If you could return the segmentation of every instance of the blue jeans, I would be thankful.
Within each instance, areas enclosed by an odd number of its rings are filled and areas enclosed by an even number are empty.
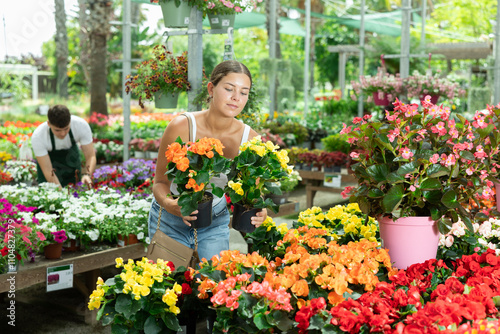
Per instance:
[[[230,216],[227,207],[227,203],[224,196],[212,209],[212,222],[210,226],[197,229],[198,239],[198,252],[200,260],[204,258],[210,260],[214,255],[218,255],[223,250],[229,250],[229,238],[230,234],[229,229]],[[161,216],[160,230],[172,238],[185,245],[192,248],[195,248],[194,233],[194,229],[188,226],[183,222],[182,218],[169,213],[164,209],[162,209]],[[149,235],[151,240],[156,231],[160,206],[153,197],[148,221]]]

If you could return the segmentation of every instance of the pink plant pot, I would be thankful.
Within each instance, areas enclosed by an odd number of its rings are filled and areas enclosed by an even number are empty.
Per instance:
[[[379,218],[380,235],[382,240],[382,248],[387,248],[394,267],[401,269],[406,269],[413,264],[426,262],[424,261],[436,258],[439,239],[439,234],[436,223],[429,217],[408,217],[400,218],[395,221],[387,217]]]

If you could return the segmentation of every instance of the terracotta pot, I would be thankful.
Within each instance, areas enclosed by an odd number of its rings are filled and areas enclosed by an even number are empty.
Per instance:
[[[125,236],[121,234],[118,234],[118,238],[117,245],[119,247],[121,247],[129,245],[138,243],[137,235],[133,234],[129,234],[128,236]]]
[[[429,217],[408,217],[400,218],[395,221],[388,217],[378,218],[380,230],[380,236],[382,240],[382,248],[387,248],[392,261],[397,269],[407,269],[411,264],[422,263],[427,260],[436,258],[439,239],[439,234],[437,224]]]
[[[63,243],[63,251],[68,252],[80,251],[81,248],[79,240],[72,239],[65,240],[67,241]]]
[[[46,259],[57,259],[61,258],[62,254],[62,243],[52,243],[54,244],[50,244],[44,247],[44,254]]]

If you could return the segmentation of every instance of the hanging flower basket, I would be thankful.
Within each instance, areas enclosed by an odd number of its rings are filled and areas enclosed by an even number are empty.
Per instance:
[[[177,7],[176,2],[172,0],[165,2],[159,2],[163,15],[165,27],[170,28],[184,28],[188,27],[190,18],[191,8],[187,1],[181,1]]]
[[[374,92],[373,95],[373,99],[375,104],[379,106],[386,106],[390,105],[390,102],[386,93],[380,92]]]
[[[155,93],[155,107],[159,109],[172,109],[177,107],[177,105],[179,93],[169,93],[157,92],[159,93]]]
[[[210,14],[209,12],[208,16],[211,28],[212,29],[226,29],[230,27],[234,27],[235,14],[220,15],[216,14]]]

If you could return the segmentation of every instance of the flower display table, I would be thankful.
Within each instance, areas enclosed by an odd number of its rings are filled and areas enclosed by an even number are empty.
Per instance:
[[[19,267],[18,273],[8,273],[0,275],[0,293],[11,291],[13,286],[16,291],[37,284],[46,282],[47,274],[47,268],[52,267],[71,264],[73,265],[73,279],[74,287],[78,289],[85,297],[87,302],[91,293],[95,288],[97,279],[100,274],[100,269],[109,266],[114,265],[116,257],[121,257],[125,259],[137,259],[146,256],[146,249],[142,243],[132,245],[118,248],[111,248],[104,250],[91,253],[79,252],[64,253],[61,260],[48,260],[38,255],[34,263],[27,263]],[[85,317],[85,321],[90,324],[96,324],[96,311],[89,311],[86,307]],[[84,274],[84,282],[78,277],[75,274]],[[14,277],[14,280],[10,279]]]
[[[323,183],[325,177],[325,173],[320,171],[313,171],[299,170],[300,175],[303,181],[302,181],[306,186],[306,207],[311,209],[317,191],[322,191],[334,193],[341,193],[344,189],[344,185],[348,183],[356,183],[356,179],[352,175],[347,173],[347,169],[342,168],[340,175],[342,175],[342,184],[343,186],[339,188],[335,188],[324,186]]]

